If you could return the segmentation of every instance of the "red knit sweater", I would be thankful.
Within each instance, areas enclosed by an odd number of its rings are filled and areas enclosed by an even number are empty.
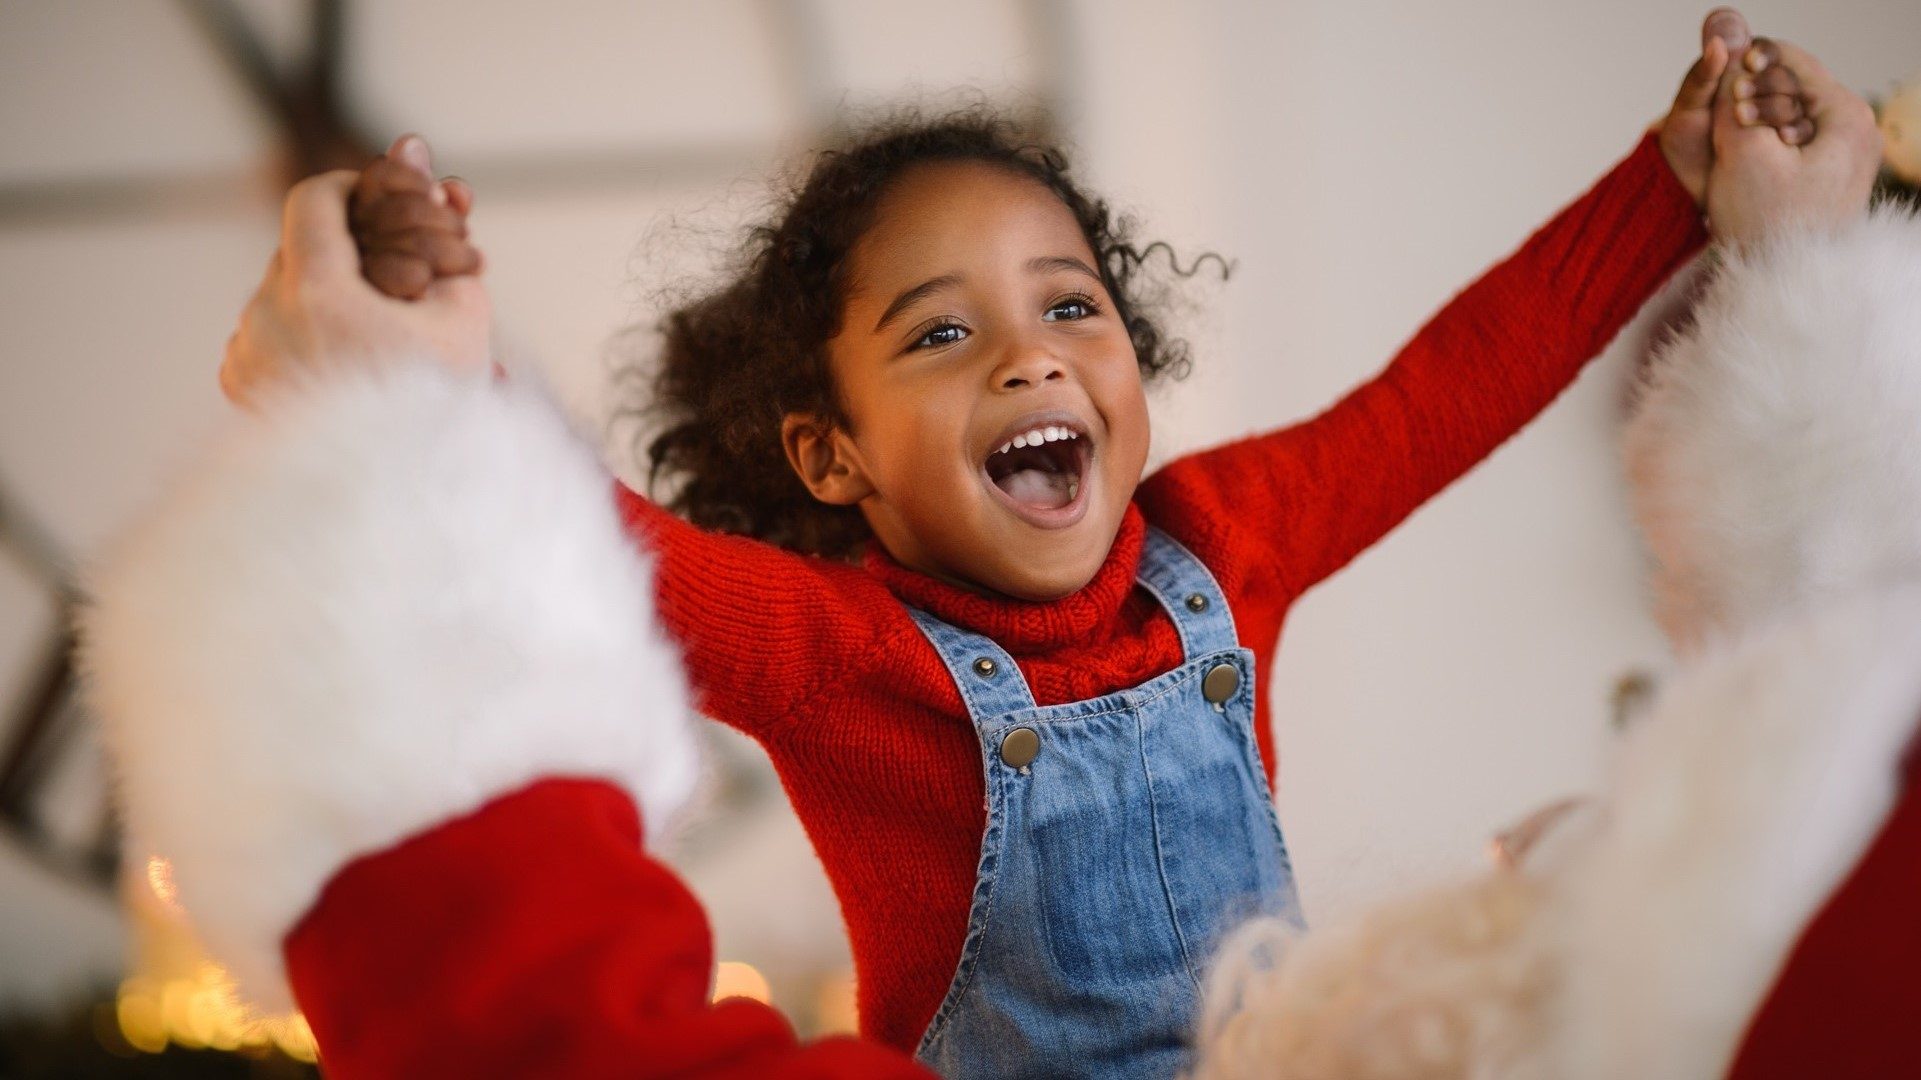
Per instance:
[[[1705,238],[1698,212],[1648,136],[1613,172],[1436,315],[1382,373],[1312,420],[1173,461],[1141,484],[1103,567],[1080,592],[1049,604],[992,599],[908,571],[877,550],[859,567],[794,554],[757,541],[702,532],[622,488],[625,518],[657,551],[661,615],[682,644],[704,712],[756,738],[766,748],[838,894],[856,962],[863,1033],[911,1049],[931,1019],[959,961],[985,820],[984,783],[975,733],[953,682],[904,605],[992,637],[1013,655],[1042,706],[1089,698],[1141,683],[1178,665],[1182,650],[1172,622],[1134,581],[1145,521],[1165,529],[1207,564],[1229,599],[1241,643],[1255,654],[1258,681],[1269,672],[1285,614],[1301,592],[1340,568],[1541,412]],[[1256,728],[1271,784],[1274,758],[1266,696],[1257,694]]]

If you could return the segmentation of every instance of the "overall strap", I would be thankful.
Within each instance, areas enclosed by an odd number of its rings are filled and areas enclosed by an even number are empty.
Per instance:
[[[1150,525],[1145,533],[1137,580],[1166,608],[1179,633],[1187,661],[1206,654],[1239,648],[1239,642],[1223,590],[1200,560],[1178,542],[1158,528]]]
[[[923,611],[910,607],[909,613],[939,654],[977,727],[999,716],[1035,708],[1035,702],[1022,674],[1009,654],[987,637],[952,626]]]

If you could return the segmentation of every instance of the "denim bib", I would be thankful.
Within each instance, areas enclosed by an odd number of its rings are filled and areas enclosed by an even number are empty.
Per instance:
[[[912,611],[958,686],[981,743],[986,782],[987,818],[969,923],[957,972],[916,1054],[945,1077],[1039,1077],[1168,1078],[1186,1067],[1202,974],[1223,932],[1256,913],[1299,913],[1292,875],[1253,736],[1253,654],[1239,645],[1223,592],[1200,561],[1159,529],[1147,530],[1138,580],[1172,616],[1184,648],[1182,665],[1134,688],[1066,705],[1038,708],[1013,658],[989,639]]]

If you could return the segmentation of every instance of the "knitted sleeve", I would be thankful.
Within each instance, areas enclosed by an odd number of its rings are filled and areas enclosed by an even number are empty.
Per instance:
[[[881,615],[892,605],[881,586],[851,566],[794,553],[751,538],[708,532],[685,521],[616,482],[616,498],[627,529],[654,550],[657,566],[657,612],[681,650],[702,713],[751,735],[761,736],[868,652],[881,627]]]
[[[1229,578],[1272,585],[1280,598],[1291,598],[1339,569],[1523,427],[1561,392],[1664,282],[1706,242],[1698,207],[1668,167],[1651,132],[1629,156],[1504,260],[1460,293],[1424,326],[1383,371],[1310,420],[1174,461],[1142,486],[1141,501],[1155,520],[1193,523],[1203,547],[1239,566],[1223,566]]]

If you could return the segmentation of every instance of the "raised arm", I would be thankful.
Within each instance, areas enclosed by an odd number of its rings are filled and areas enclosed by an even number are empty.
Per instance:
[[[1652,294],[1706,239],[1699,208],[1668,166],[1651,134],[1596,185],[1455,298],[1424,326],[1381,373],[1311,420],[1177,460],[1147,483],[1142,500],[1232,508],[1243,539],[1231,547],[1257,561],[1247,572],[1278,574],[1277,587],[1292,596],[1332,574],[1511,436],[1554,399]]]
[[[1736,130],[1792,155],[1816,128],[1799,81],[1774,42],[1753,38],[1745,21],[1734,9],[1716,8],[1701,24],[1701,53],[1681,82],[1671,109],[1624,161],[1433,317],[1381,373],[1312,420],[1175,462],[1143,487],[1143,501],[1169,503],[1170,516],[1217,522],[1210,528],[1238,531],[1217,545],[1241,559],[1244,579],[1292,597],[1338,570],[1436,493],[1497,448],[1549,404],[1608,343],[1659,286],[1707,241],[1700,206],[1715,202],[1708,183],[1716,147]],[[1722,118],[1716,123],[1717,89],[1721,89]]]
[[[424,241],[369,233],[369,223],[435,221],[471,204],[471,193],[456,187],[444,206],[430,203],[425,181],[408,186],[409,173],[384,159],[386,174],[401,179],[383,187],[369,183],[382,163],[362,174],[334,173],[304,181],[287,197],[281,246],[228,347],[221,373],[222,387],[236,403],[253,409],[264,396],[298,396],[345,369],[389,370],[408,365],[432,366],[457,376],[454,380],[364,383],[356,392],[373,408],[415,410],[391,452],[399,454],[457,416],[465,395],[489,393],[489,304],[483,280],[477,271],[434,277],[423,264],[406,281],[430,280],[403,299],[370,285],[383,242],[414,250]],[[660,615],[684,648],[703,712],[752,734],[764,734],[828,681],[841,656],[858,654],[874,632],[880,589],[845,567],[801,557],[756,542],[701,532],[635,495],[602,473],[603,493],[619,506],[628,536],[654,555],[660,568]],[[500,384],[492,391],[514,398],[518,425],[494,432],[500,450],[488,456],[494,470],[525,468],[511,450],[538,427],[545,437],[569,437],[563,415],[537,392]],[[504,552],[534,541],[554,523],[531,518],[501,520],[493,536]],[[289,434],[322,445],[350,436],[350,426]],[[412,525],[407,507],[381,528],[404,530]],[[420,393],[382,406],[373,399],[393,395],[397,386]],[[467,421],[497,420],[494,410],[467,410]],[[464,585],[450,575],[447,588]]]

